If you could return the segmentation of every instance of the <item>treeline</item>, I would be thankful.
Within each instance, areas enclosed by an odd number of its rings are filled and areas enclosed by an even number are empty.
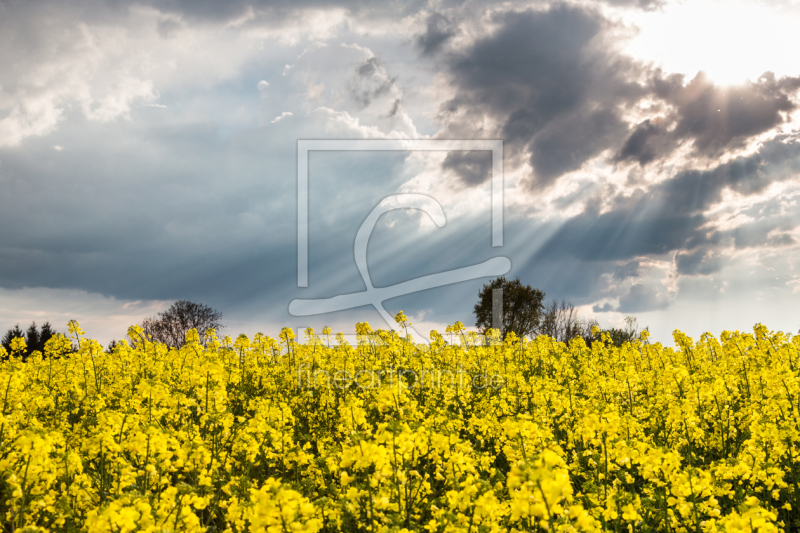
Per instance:
[[[499,277],[484,285],[478,294],[479,299],[474,308],[476,319],[476,326],[485,334],[488,329],[497,326],[503,338],[512,331],[519,337],[535,337],[541,335],[546,335],[560,342],[567,342],[579,336],[589,345],[604,338],[617,346],[640,338],[643,330],[639,329],[636,318],[631,316],[625,318],[625,328],[600,328],[596,319],[592,318],[582,319],[573,304],[564,300],[545,303],[545,293],[541,290],[521,283],[520,279],[509,280],[504,277]]]
[[[22,353],[24,360],[35,351],[44,352],[44,345],[57,333],[47,321],[39,328],[33,321],[26,331],[23,331],[18,324],[8,330],[7,331],[0,342],[8,354],[12,352],[11,346],[14,339],[19,338],[23,339],[26,345],[26,349]]]
[[[143,319],[142,324],[142,334],[149,340],[163,343],[170,347],[179,348],[184,344],[187,332],[192,329],[197,329],[201,342],[205,344],[205,332],[210,329],[217,331],[225,327],[221,322],[222,313],[206,305],[185,300],[174,302],[166,311],[159,312],[157,317]],[[7,331],[0,342],[7,354],[19,353],[24,361],[36,351],[44,353],[44,347],[48,340],[58,334],[47,321],[39,328],[34,321],[24,332],[18,324]],[[23,350],[13,349],[12,344],[16,338],[23,340],[26,346]],[[106,353],[111,353],[117,345],[117,340],[111,340],[106,349]],[[73,352],[78,350],[77,339],[70,339]]]
[[[532,337],[546,335],[560,342],[567,342],[579,336],[589,344],[604,338],[618,346],[642,337],[635,317],[626,317],[626,327],[601,329],[594,318],[582,319],[571,302],[553,300],[546,304],[544,292],[529,285],[523,285],[519,279],[508,280],[500,276],[484,286],[479,293],[479,302],[475,305],[476,325],[484,334],[498,321],[502,337],[513,331],[517,336]],[[180,299],[155,318],[147,318],[142,321],[142,333],[147,339],[178,348],[183,345],[187,331],[196,328],[203,344],[207,329],[219,330],[224,327],[221,321],[223,314],[206,305]],[[15,338],[23,339],[26,347],[21,353],[24,359],[36,351],[44,353],[44,345],[57,333],[47,321],[39,328],[34,321],[24,332],[18,324],[7,331],[0,342],[7,353],[13,353],[12,344]],[[106,351],[112,352],[117,343],[112,340]]]

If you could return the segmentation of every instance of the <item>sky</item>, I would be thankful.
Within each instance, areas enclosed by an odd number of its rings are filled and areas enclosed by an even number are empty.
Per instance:
[[[502,257],[511,261],[508,276],[543,290],[549,299],[567,300],[605,327],[621,326],[629,315],[667,344],[676,328],[692,336],[751,328],[757,323],[794,334],[800,326],[800,207],[800,31],[800,1],[610,0],[599,2],[396,0],[383,2],[152,0],[0,1],[0,329],[49,321],[62,332],[71,318],[102,343],[124,337],[127,328],[185,298],[221,310],[226,334],[276,333],[285,325],[353,333],[355,321],[367,321],[376,328],[388,327],[373,305],[312,316],[295,316],[288,311],[292,300],[327,298],[366,290],[353,250],[358,230],[375,207],[399,194],[425,194],[442,209],[442,226],[420,209],[395,209],[378,218],[366,247],[369,280],[378,289]],[[497,247],[492,235],[493,152],[482,150],[311,151],[308,155],[308,284],[298,280],[298,140],[502,140],[503,243]],[[491,277],[481,277],[388,299],[382,304],[391,316],[403,309],[419,333],[460,321],[472,327],[478,292]]]

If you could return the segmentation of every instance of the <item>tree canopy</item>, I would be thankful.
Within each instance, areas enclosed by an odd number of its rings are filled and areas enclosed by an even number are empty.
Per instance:
[[[185,300],[179,300],[174,303],[165,311],[158,313],[158,318],[147,318],[142,323],[143,332],[155,342],[160,342],[172,347],[179,348],[185,343],[186,333],[192,329],[196,329],[200,337],[201,343],[205,343],[205,334],[208,329],[218,330],[224,327],[221,322],[222,313],[206,305]]]
[[[479,294],[479,300],[473,309],[476,317],[476,326],[485,334],[493,325],[493,291],[502,289],[502,308],[499,312],[500,323],[498,325],[503,338],[512,331],[519,336],[533,335],[539,326],[543,316],[545,293],[528,285],[523,285],[519,279],[508,280],[504,277],[499,277],[484,285]]]

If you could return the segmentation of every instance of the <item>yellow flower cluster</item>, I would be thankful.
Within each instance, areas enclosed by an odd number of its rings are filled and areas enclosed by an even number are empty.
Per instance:
[[[395,532],[606,531],[646,532],[797,531],[800,527],[800,338],[756,326],[753,333],[723,332],[719,338],[706,334],[696,341],[676,331],[674,348],[640,341],[618,347],[601,340],[588,347],[581,338],[564,345],[549,338],[477,337],[455,323],[442,335],[432,332],[430,345],[415,344],[411,337],[358,324],[359,341],[354,347],[325,327],[320,338],[308,328],[301,343],[288,328],[275,339],[263,336],[218,339],[210,330],[204,346],[193,330],[181,350],[148,341],[138,326],[109,354],[72,322],[71,339],[58,335],[23,362],[24,341],[15,340],[0,366],[0,517],[6,531],[198,531],[291,533],[331,531]],[[401,312],[396,318],[404,330],[410,323]]]

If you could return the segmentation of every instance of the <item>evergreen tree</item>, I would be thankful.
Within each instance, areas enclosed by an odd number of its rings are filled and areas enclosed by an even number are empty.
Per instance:
[[[20,329],[19,324],[16,324],[15,327],[8,330],[0,342],[7,352],[11,353],[11,342],[14,338],[18,337],[25,338],[24,332]]]
[[[15,327],[8,330],[0,342],[9,354],[11,342],[14,338],[19,337],[25,339],[27,349],[23,355],[24,358],[36,351],[44,353],[44,347],[48,340],[56,334],[49,322],[46,322],[38,329],[34,321],[24,333],[21,329],[18,323]]]
[[[39,335],[40,348],[37,348],[44,353],[44,345],[57,333],[52,328],[49,322],[45,322],[41,327]]]
[[[40,342],[40,335],[35,322],[32,322],[28,329],[26,331],[25,336],[27,347],[28,354],[30,354],[36,350],[41,350],[39,346]]]

